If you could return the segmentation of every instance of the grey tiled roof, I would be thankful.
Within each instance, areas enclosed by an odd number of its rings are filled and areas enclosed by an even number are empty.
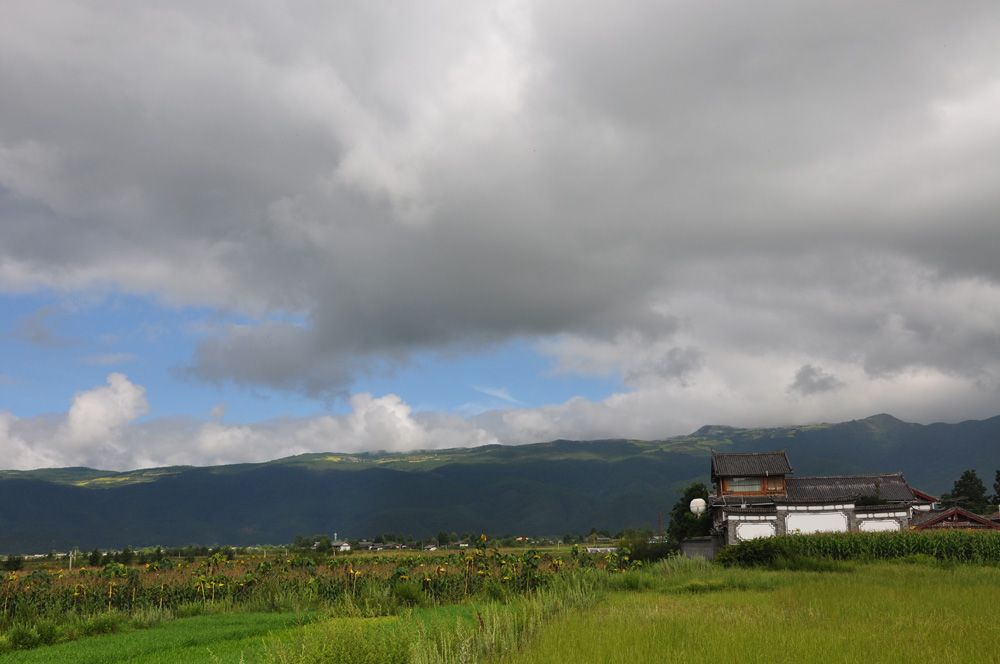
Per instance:
[[[777,452],[741,453],[723,453],[713,452],[711,459],[711,475],[713,483],[719,477],[744,477],[786,475],[793,472],[786,453],[784,450]]]
[[[801,477],[786,477],[787,498],[792,501],[806,501],[852,499],[864,496],[873,496],[876,492],[876,479],[879,480],[879,491],[885,502],[910,502],[914,500],[912,491],[901,473],[846,476]]]

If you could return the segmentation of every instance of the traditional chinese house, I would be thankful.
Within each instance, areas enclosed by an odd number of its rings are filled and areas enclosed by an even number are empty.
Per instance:
[[[870,532],[907,530],[915,514],[931,509],[934,497],[912,489],[901,473],[839,476],[795,477],[786,451],[753,453],[713,453],[711,459],[711,478],[717,492],[709,501],[714,527],[729,545],[743,540],[793,533],[835,532]]]

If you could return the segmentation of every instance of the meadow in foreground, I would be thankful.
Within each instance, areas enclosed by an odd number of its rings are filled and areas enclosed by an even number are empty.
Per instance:
[[[656,583],[640,592],[613,592],[591,610],[567,613],[542,630],[526,649],[504,661],[537,664],[574,662],[630,663],[638,661],[679,662],[709,661],[758,663],[793,662],[927,662],[1000,662],[1000,625],[995,624],[1000,598],[1000,570],[994,567],[943,564],[928,558],[914,563],[890,562],[842,565],[839,572],[775,571],[664,564],[658,567]]]
[[[526,662],[736,661],[741,662],[999,662],[1000,632],[991,622],[1000,601],[1000,567],[978,547],[991,543],[977,535],[928,538],[914,534],[899,534],[912,547],[918,538],[938,547],[934,555],[907,552],[892,539],[863,537],[847,540],[818,536],[809,545],[834,547],[821,557],[802,555],[798,538],[791,547],[780,539],[729,549],[729,566],[676,557],[643,566],[622,557],[596,561],[581,556],[565,561],[529,552],[517,556],[482,550],[446,560],[418,558],[359,568],[355,563],[316,573],[293,566],[268,574],[244,597],[232,588],[244,565],[215,576],[217,596],[202,583],[204,568],[192,566],[179,587],[195,598],[172,609],[157,606],[166,581],[139,583],[134,600],[148,599],[130,614],[119,613],[112,603],[120,594],[117,577],[93,576],[90,603],[97,589],[111,594],[112,606],[103,612],[80,613],[66,581],[53,582],[56,593],[35,593],[26,576],[5,599],[19,601],[18,611],[39,610],[33,622],[14,619],[3,636],[9,647],[28,637],[42,644],[68,632],[100,633],[95,621],[131,620],[146,631],[82,639],[78,642],[5,653],[0,662],[65,661],[123,662],[196,661],[256,664],[437,662],[511,664]],[[69,647],[106,654],[91,660],[56,657]],[[62,598],[71,605],[60,624],[46,597]],[[190,611],[207,615],[183,620]]]

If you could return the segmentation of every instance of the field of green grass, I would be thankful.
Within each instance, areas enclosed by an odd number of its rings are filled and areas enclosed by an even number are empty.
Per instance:
[[[567,662],[768,662],[907,662],[1000,662],[1000,633],[996,609],[1000,604],[1000,567],[964,564],[919,555],[888,562],[860,562],[802,559],[785,569],[724,567],[699,560],[672,558],[638,569],[612,573],[600,568],[581,568],[555,575],[546,586],[528,594],[480,595],[455,603],[431,603],[414,594],[415,604],[392,615],[373,614],[360,603],[343,603],[314,613],[215,613],[155,624],[148,629],[93,637],[1,655],[0,664],[40,663],[199,662],[244,664],[367,663],[377,664],[414,663],[563,664]]]
[[[315,618],[315,614],[272,613],[268,614],[216,614],[183,618],[158,624],[148,629],[99,636],[28,650],[15,651],[0,655],[0,664],[116,664],[120,663],[175,664],[248,661],[265,653],[281,635],[296,631]]]
[[[504,661],[512,663],[551,664],[570,662],[695,662],[710,661],[773,664],[777,662],[844,663],[860,662],[901,663],[1000,662],[1000,627],[996,608],[1000,605],[1000,569],[965,565],[877,563],[845,566],[842,571],[814,572],[705,568],[701,570],[683,569],[671,572],[669,565],[660,567],[668,572],[640,592],[614,591],[593,609],[564,614],[544,628],[524,651]]]

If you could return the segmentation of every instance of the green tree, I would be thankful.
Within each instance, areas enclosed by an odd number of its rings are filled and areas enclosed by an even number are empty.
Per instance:
[[[449,543],[449,535],[450,534],[443,530],[438,533],[437,537],[437,541],[439,546],[444,547]]]
[[[131,546],[126,546],[120,553],[115,556],[115,561],[123,564],[127,566],[132,564],[134,560],[135,556],[134,552]]]
[[[24,557],[17,555],[8,555],[3,563],[3,569],[12,572],[22,570],[24,567]]]
[[[318,535],[314,536],[315,550],[317,553],[328,554],[333,551],[332,541],[329,536],[325,535]]]
[[[690,508],[691,501],[696,498],[707,499],[709,494],[706,486],[702,483],[693,483],[685,489],[682,496],[670,511],[670,521],[667,531],[667,539],[674,544],[685,538],[708,535],[712,526],[711,515],[707,512],[699,517],[691,513]]]
[[[966,470],[954,483],[952,491],[943,495],[942,500],[953,501],[960,507],[974,513],[983,513],[989,510],[985,484],[978,476],[974,470]]]
[[[995,480],[993,484],[994,495],[991,498],[991,506],[994,505],[998,506],[1000,509],[1000,469],[995,471]]]

